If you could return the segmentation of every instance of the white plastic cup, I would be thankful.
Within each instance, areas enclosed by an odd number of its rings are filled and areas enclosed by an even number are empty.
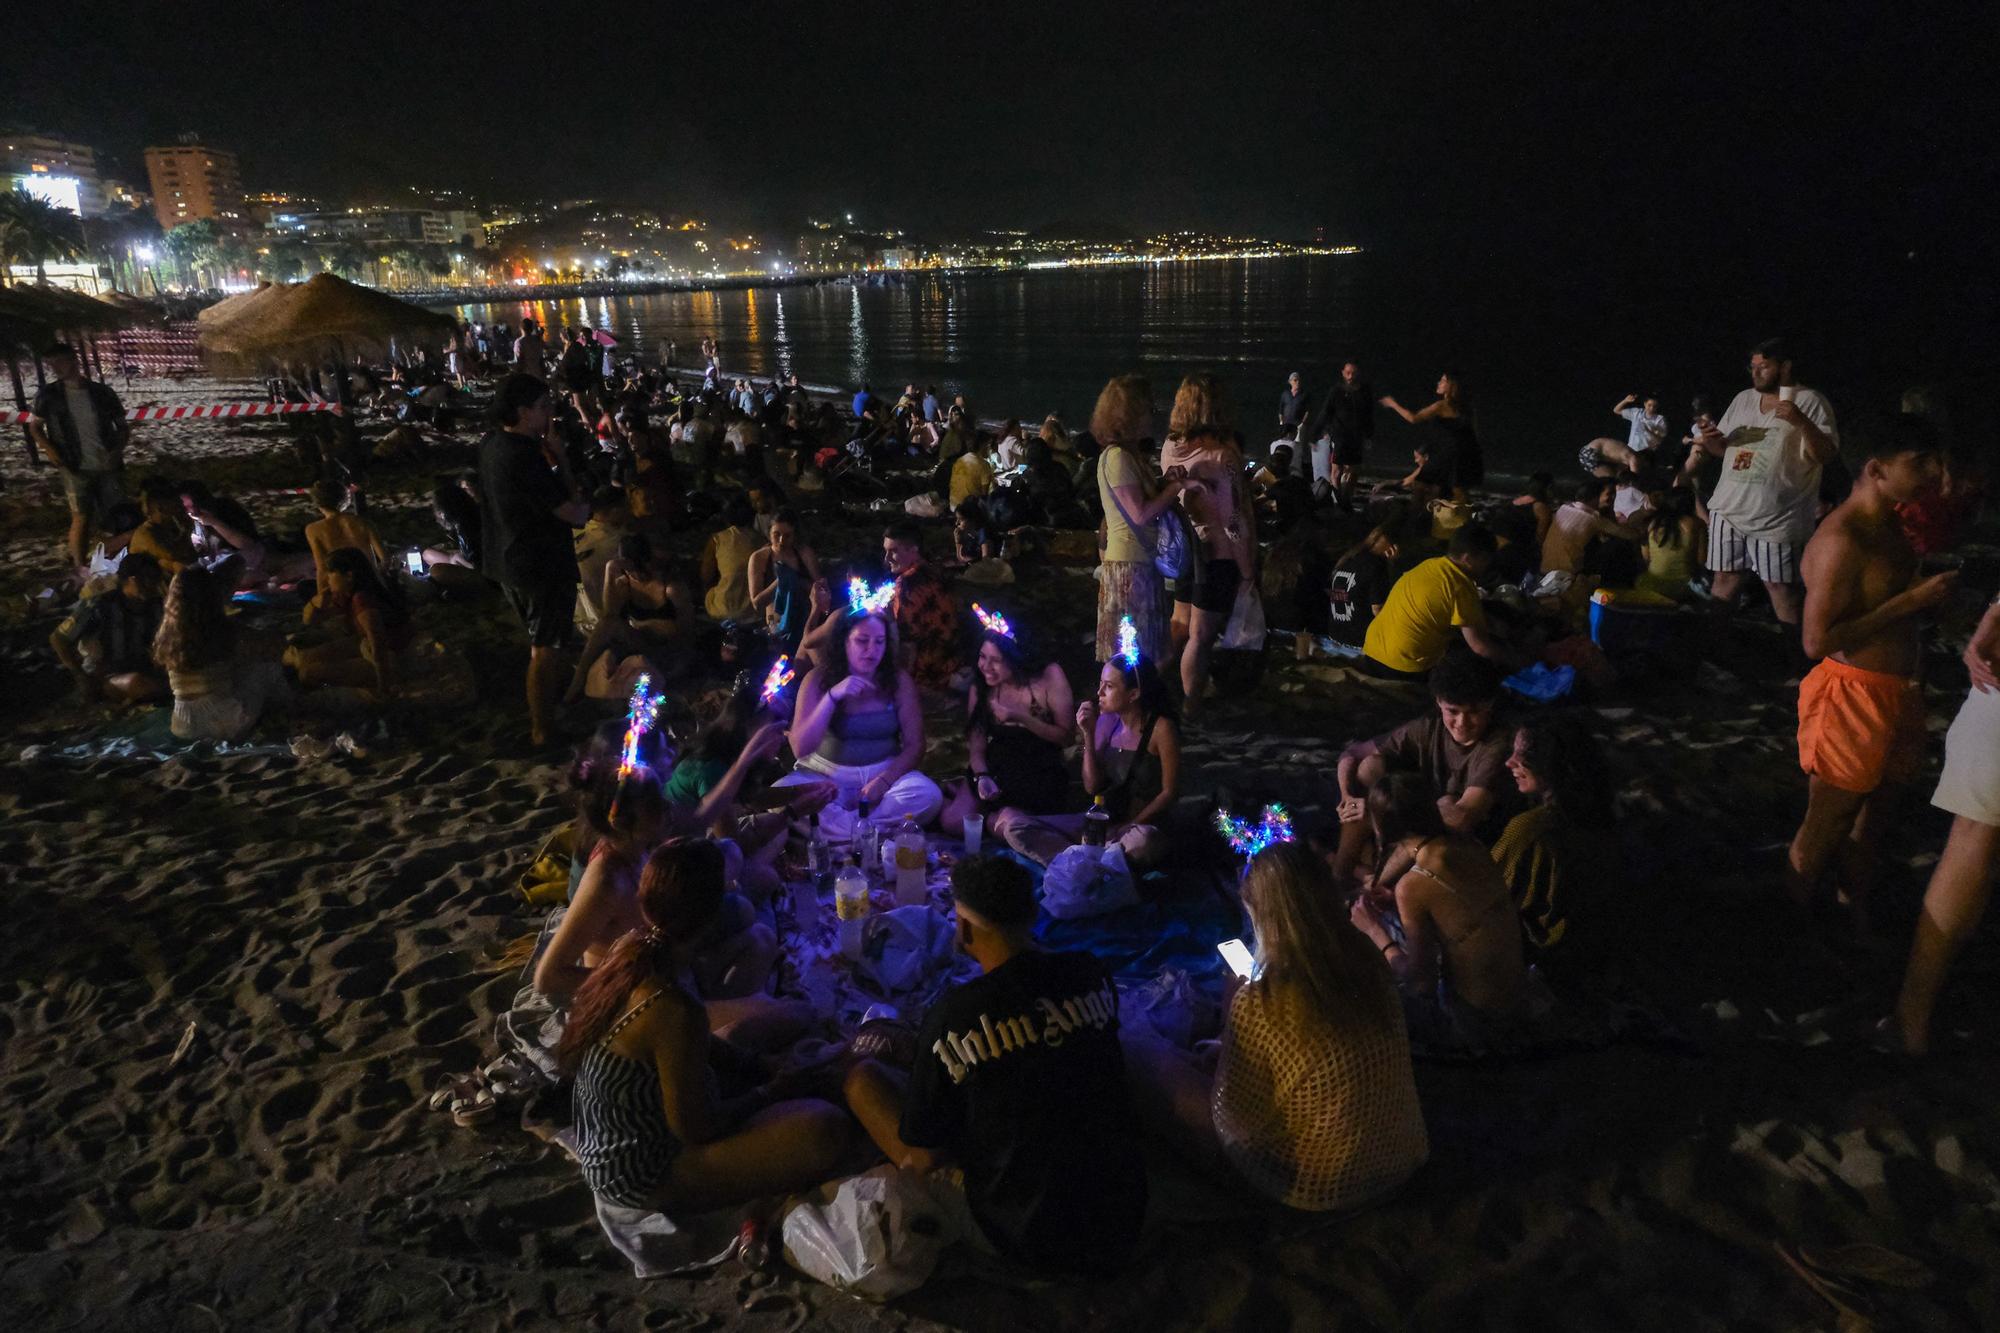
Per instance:
[[[1796,386],[1790,385],[1782,385],[1778,391],[1779,401],[1790,402],[1795,401],[1796,395]]]
[[[983,814],[975,813],[964,816],[963,822],[963,835],[964,849],[967,854],[978,854],[982,846],[984,819]]]

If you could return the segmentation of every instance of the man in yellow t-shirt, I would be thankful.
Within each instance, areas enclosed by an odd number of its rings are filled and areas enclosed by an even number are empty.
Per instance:
[[[1498,548],[1493,534],[1478,524],[1466,524],[1454,535],[1446,555],[1421,562],[1398,579],[1365,634],[1361,669],[1381,678],[1421,680],[1444,654],[1456,631],[1476,653],[1509,670],[1519,665],[1505,643],[1489,629],[1476,582],[1490,566]]]
[[[995,473],[991,463],[975,448],[959,456],[952,466],[949,487],[949,506],[954,511],[966,498],[985,497],[995,488]]]

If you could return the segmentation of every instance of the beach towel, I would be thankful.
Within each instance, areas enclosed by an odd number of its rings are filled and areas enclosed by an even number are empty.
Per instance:
[[[283,755],[291,752],[283,742],[182,740],[171,734],[171,708],[157,707],[138,710],[106,721],[61,744],[40,744],[24,747],[19,753],[20,762],[51,761],[85,762],[105,758],[139,759],[161,761],[185,755],[198,756]]]

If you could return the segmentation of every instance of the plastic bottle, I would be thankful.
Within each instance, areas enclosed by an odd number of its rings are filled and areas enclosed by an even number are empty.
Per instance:
[[[1084,817],[1081,841],[1084,845],[1101,847],[1106,844],[1110,819],[1102,794],[1094,797],[1093,804]]]
[[[905,818],[898,827],[894,841],[895,897],[899,905],[921,904],[927,900],[926,869],[927,848],[924,836],[911,819]]]
[[[851,856],[842,866],[835,879],[835,902],[839,925],[840,945],[843,955],[851,961],[861,958],[866,918],[869,912],[869,892],[867,880]]]
[[[833,866],[831,846],[821,827],[818,812],[810,817],[810,832],[807,847],[807,866],[808,878],[815,892],[825,892],[830,886]]]
[[[864,876],[872,876],[879,871],[880,846],[880,832],[871,818],[871,803],[865,798],[859,802],[853,827],[852,846],[855,858]]]

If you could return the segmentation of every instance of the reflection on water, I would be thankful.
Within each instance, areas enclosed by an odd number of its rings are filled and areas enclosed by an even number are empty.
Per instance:
[[[688,366],[702,337],[717,339],[725,368],[759,377],[796,372],[807,383],[849,390],[864,381],[887,393],[909,382],[937,386],[944,397],[963,392],[982,415],[1035,417],[1052,410],[1081,425],[1107,377],[1136,371],[1151,376],[1163,408],[1182,372],[1197,367],[1220,371],[1237,395],[1237,423],[1259,445],[1286,373],[1301,368],[1320,385],[1357,334],[1355,256],[1077,269],[950,277],[914,274],[899,285],[690,292],[460,307],[466,320],[536,318],[557,329],[583,320],[654,356],[672,338]]]

